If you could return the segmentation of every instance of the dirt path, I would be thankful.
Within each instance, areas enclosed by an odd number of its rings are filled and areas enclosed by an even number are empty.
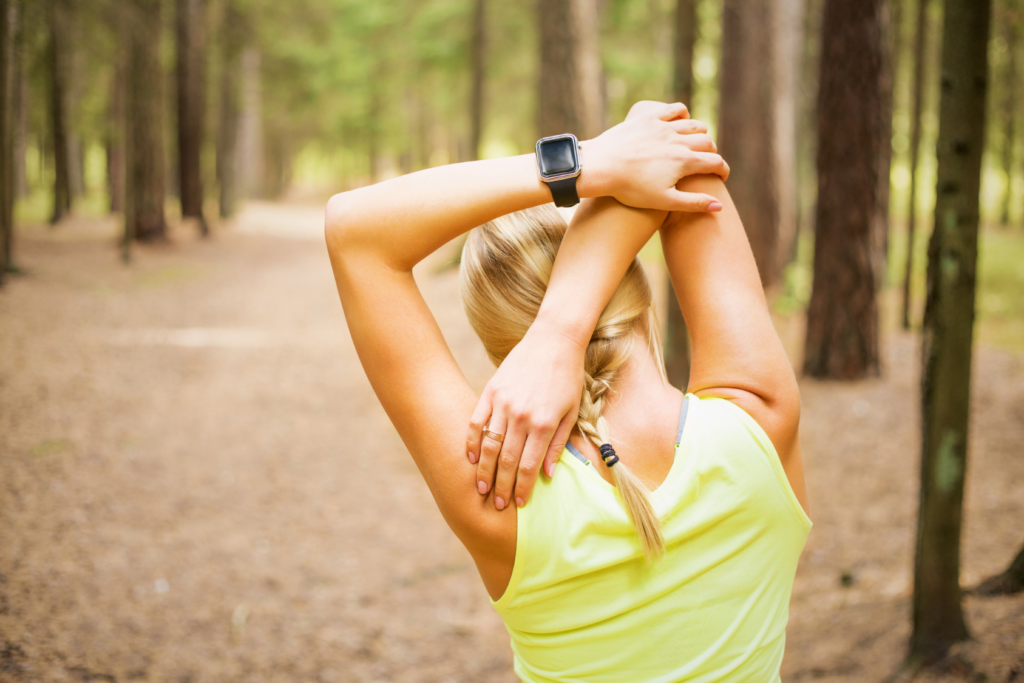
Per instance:
[[[513,681],[508,639],[464,551],[447,529],[418,473],[371,392],[348,338],[323,248],[319,210],[256,204],[208,243],[178,236],[174,246],[139,248],[132,268],[121,267],[110,241],[114,225],[83,222],[25,232],[18,249],[28,274],[0,292],[0,681],[267,681],[374,682]],[[910,575],[916,507],[916,341],[899,336],[888,343],[887,379],[842,386],[804,381],[804,444],[816,524],[795,585],[784,679],[846,682],[879,680],[897,666],[908,634]],[[984,348],[978,356],[964,563],[965,584],[1003,568],[1024,538],[1024,360]],[[967,599],[969,622],[977,641],[966,646],[994,682],[1024,674],[1024,597],[995,600]],[[476,386],[483,385],[492,370],[461,312],[455,273],[434,274],[428,267],[419,279],[457,357]]]

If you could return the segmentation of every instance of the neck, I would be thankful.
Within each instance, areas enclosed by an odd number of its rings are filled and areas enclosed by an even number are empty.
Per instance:
[[[678,405],[681,401],[681,392],[668,384],[651,352],[646,339],[640,335],[636,335],[630,359],[624,364],[616,381],[614,393],[606,403],[603,414],[609,425],[614,446],[619,447],[617,434],[626,434],[634,430],[633,425],[639,425],[649,421],[643,417],[664,412],[665,403]],[[628,443],[622,443],[623,447],[628,447]]]
[[[611,435],[611,443],[622,460],[643,480],[653,488],[665,479],[674,457],[675,430],[682,401],[682,393],[665,381],[645,338],[637,334],[630,358],[623,366],[616,380],[613,393],[607,400],[603,413]],[[612,473],[603,464],[596,448],[578,435],[571,440],[591,461],[606,480],[613,481]]]

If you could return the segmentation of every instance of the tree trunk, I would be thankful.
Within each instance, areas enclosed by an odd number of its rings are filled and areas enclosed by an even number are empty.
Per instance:
[[[206,9],[204,0],[176,0],[177,93],[179,172],[179,189],[182,217],[197,219],[203,236],[208,235],[209,231],[203,212],[203,188],[201,168],[201,153],[203,141],[203,126],[205,111],[204,95],[205,91],[205,59],[206,39],[205,35]]]
[[[779,251],[779,215],[774,88],[775,54],[775,36],[773,31],[764,29],[773,25],[773,0],[725,0],[723,7],[719,143],[720,152],[730,165],[729,190],[744,223],[763,285],[768,289],[780,280]]]
[[[217,131],[216,170],[219,189],[219,214],[221,218],[228,218],[235,213],[238,194],[237,163],[237,146],[239,109],[237,81],[239,75],[240,35],[240,24],[242,19],[234,1],[227,0],[222,26],[223,26],[220,55],[221,59],[220,69],[218,122]]]
[[[164,145],[162,86],[164,77],[159,58],[161,27],[161,0],[130,0],[127,4],[128,57],[127,64],[127,117],[125,242],[127,246],[134,240],[156,240],[166,238],[166,223],[164,209],[166,187]]]
[[[245,197],[258,198],[263,196],[264,160],[261,81],[261,57],[259,52],[254,46],[248,46],[241,53],[241,93],[237,140],[236,161],[239,172],[240,188]]]
[[[803,29],[805,8],[805,0],[774,0],[775,59],[774,63],[775,137],[778,220],[778,234],[775,257],[780,277],[786,266],[795,258],[799,204],[798,171],[797,162],[798,148],[797,129],[800,99],[802,95],[801,82],[803,47],[805,42]]]
[[[1001,224],[1007,227],[1010,223],[1010,215],[1013,192],[1012,184],[1014,159],[1017,143],[1016,119],[1017,115],[1017,90],[1018,86],[1017,69],[1017,49],[1019,34],[1018,18],[1015,11],[1008,19],[1005,26],[1007,49],[1007,60],[1005,79],[1003,86],[1005,100],[1004,105],[1005,126],[1004,131],[1002,162],[1006,178],[1006,185],[1002,200],[1001,215]],[[1011,6],[1011,10],[1016,10],[1016,7]]]
[[[69,147],[67,124],[66,71],[66,61],[65,52],[68,46],[66,35],[67,8],[64,0],[51,0],[48,10],[49,38],[47,61],[50,91],[50,119],[55,173],[53,197],[54,201],[50,224],[56,224],[70,213],[72,198],[70,183],[70,170]]]
[[[111,213],[123,212],[125,207],[125,89],[127,52],[126,47],[125,10],[120,3],[113,6],[111,20],[115,34],[119,37],[115,56],[114,76],[110,84],[108,103],[108,117],[105,143],[109,209]]]
[[[969,637],[962,611],[959,572],[964,477],[966,472],[976,280],[981,164],[984,142],[990,3],[986,0],[944,0],[942,76],[937,153],[937,195],[935,225],[929,246],[928,283],[922,338],[922,435],[921,492],[914,575],[913,626],[908,661],[926,664],[944,657],[953,644]]]
[[[470,133],[469,150],[471,160],[476,160],[480,158],[480,145],[482,136],[487,38],[486,27],[486,0],[475,0],[473,20],[472,53],[472,84],[470,118]]]
[[[876,277],[875,282],[878,292],[884,286],[886,279],[889,238],[889,215],[891,180],[893,91],[894,67],[894,44],[891,38],[890,6],[894,0],[882,0],[879,7],[878,25],[881,36],[881,72],[878,80],[880,143],[877,148],[877,162],[876,176],[878,184],[874,218],[872,226],[872,256],[874,261]]]
[[[925,71],[927,67],[926,52],[928,23],[927,18],[929,0],[917,0],[917,10],[915,31],[913,39],[913,75],[910,162],[910,186],[907,234],[907,249],[904,272],[902,311],[902,325],[905,330],[911,329],[910,310],[912,294],[912,278],[914,249],[916,230],[917,174],[921,137],[921,123],[923,104],[923,84],[926,78]]]
[[[818,190],[816,215],[813,289],[808,311],[804,372],[810,376],[850,380],[879,374],[878,311],[876,293],[881,276],[876,258],[879,196],[888,179],[879,179],[881,147],[891,143],[883,134],[883,97],[879,84],[883,77],[882,0],[826,0],[823,17],[818,109],[818,137],[817,148]]]
[[[13,207],[14,193],[13,160],[13,120],[16,114],[14,103],[15,88],[13,80],[14,66],[14,38],[17,20],[17,7],[12,0],[0,0],[0,250],[0,266],[5,266],[7,262],[8,235],[13,233]],[[0,286],[5,281],[6,267],[0,267]]]
[[[1016,594],[1024,591],[1024,547],[1022,547],[1018,554],[1007,569],[1002,573],[985,580],[978,587],[975,592],[980,595],[991,596]]]
[[[600,56],[598,52],[598,16],[596,0],[538,0],[536,9],[540,40],[538,130],[541,137],[571,132],[581,140],[588,139],[600,134],[603,118],[603,106]]]
[[[693,53],[697,31],[696,0],[677,0],[674,49],[673,90],[674,100],[691,106],[693,91]],[[666,371],[671,385],[685,390],[688,384],[691,359],[691,344],[686,323],[670,278],[666,278],[667,295],[664,349]]]
[[[29,114],[28,101],[29,91],[26,73],[26,59],[24,39],[24,3],[19,0],[11,0],[11,5],[18,8],[19,25],[16,39],[11,43],[14,47],[14,81],[13,85],[15,114],[14,133],[14,163],[13,177],[15,198],[24,198],[28,193],[28,181],[25,162],[27,143]]]
[[[690,107],[692,103],[693,91],[693,54],[697,32],[696,0],[676,0],[676,12],[673,75],[673,97],[675,101],[681,102]]]

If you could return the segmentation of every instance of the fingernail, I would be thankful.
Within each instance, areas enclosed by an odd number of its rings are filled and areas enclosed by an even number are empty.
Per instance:
[[[721,211],[723,209],[723,205],[719,202],[715,201],[710,203],[708,207],[708,211],[713,212]]]
[[[488,487],[487,483],[483,481],[478,481],[478,490],[481,495],[485,495],[487,493]]]
[[[516,499],[515,499],[517,507],[522,508],[525,504],[524,500],[520,497],[516,497]]]
[[[553,477],[553,473],[555,468],[555,463],[553,462],[548,465],[547,470],[547,474],[549,478]]]
[[[504,509],[505,505],[505,504],[504,500],[500,497],[496,497],[495,500],[495,505],[496,507],[499,511]]]
[[[468,455],[469,459],[472,464],[476,464],[477,462],[477,457],[475,453],[469,451]]]

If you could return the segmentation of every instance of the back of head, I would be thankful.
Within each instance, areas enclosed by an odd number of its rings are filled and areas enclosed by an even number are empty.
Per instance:
[[[498,366],[526,333],[536,317],[549,282],[556,254],[567,229],[566,221],[552,205],[545,205],[498,218],[471,231],[463,251],[460,277],[463,301],[469,320],[493,362]],[[646,339],[659,366],[661,361],[653,310],[651,289],[639,259],[634,259],[599,319],[585,355],[586,377],[577,425],[583,435],[599,447],[610,442],[608,426],[602,414],[607,400],[624,365],[631,355],[637,336]],[[660,524],[649,502],[647,489],[621,461],[611,467],[617,486],[650,561],[665,549]]]

